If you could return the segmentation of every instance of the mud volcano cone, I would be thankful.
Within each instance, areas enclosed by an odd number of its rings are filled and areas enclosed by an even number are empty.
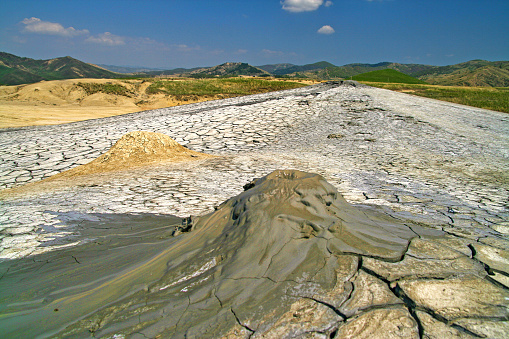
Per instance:
[[[392,218],[379,214],[364,212],[351,205],[337,192],[336,188],[319,175],[292,170],[280,170],[272,173],[252,183],[253,187],[236,197],[222,204],[216,213],[200,219],[195,227],[205,227],[210,224],[217,225],[221,223],[228,233],[244,232],[251,238],[248,243],[260,243],[255,247],[259,250],[265,248],[269,251],[276,249],[289,238],[294,239],[311,239],[317,237],[324,240],[324,245],[330,253],[352,253],[382,258],[389,261],[396,261],[400,259],[408,244],[408,240],[416,235],[406,226],[401,224]],[[265,255],[261,254],[260,260]]]
[[[122,136],[108,151],[97,158],[86,164],[75,167],[42,180],[26,184],[22,186],[7,189],[0,191],[0,198],[24,194],[36,194],[37,192],[81,184],[91,184],[102,181],[102,174],[106,177],[114,171],[127,171],[146,166],[157,166],[171,163],[186,162],[215,157],[215,156],[190,150],[177,142],[167,135],[160,133],[141,131],[133,131]]]
[[[350,293],[345,283],[358,269],[358,255],[366,255],[388,261],[399,260],[415,234],[406,226],[387,216],[366,210],[360,210],[348,204],[331,184],[319,175],[296,171],[283,170],[274,172],[254,182],[248,190],[220,205],[215,212],[195,219],[191,231],[158,243],[162,250],[147,260],[122,264],[125,268],[120,272],[105,271],[103,278],[95,276],[93,281],[83,281],[78,285],[70,280],[71,288],[61,284],[58,291],[51,291],[51,279],[45,284],[35,284],[49,289],[43,303],[34,305],[32,310],[17,318],[18,323],[42,323],[31,332],[9,332],[31,336],[57,332],[64,337],[84,337],[92,334],[97,337],[143,333],[145,337],[188,338],[249,337],[253,332],[270,337],[279,337],[278,333],[299,335],[311,330],[328,332],[342,320],[341,315],[323,305],[338,303],[347,299]],[[88,266],[84,261],[79,267],[73,266],[72,275],[92,269],[94,260],[102,262],[98,253],[90,243],[80,254],[81,246],[61,251],[63,255],[92,258]],[[108,249],[108,255],[121,261],[127,248],[130,258],[136,258],[137,246],[128,247],[115,237],[115,246]],[[308,319],[294,317],[296,310],[307,309]],[[65,267],[52,275],[66,276]],[[61,310],[55,318],[55,309]]]
[[[119,170],[123,170],[166,162],[175,162],[188,161],[211,156],[203,153],[192,151],[181,145],[167,135],[160,133],[141,131],[133,131],[124,135],[104,154],[87,164],[83,165],[62,173],[63,175],[70,176],[106,172]]]

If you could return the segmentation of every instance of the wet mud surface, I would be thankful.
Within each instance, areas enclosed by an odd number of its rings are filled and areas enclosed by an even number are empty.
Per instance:
[[[308,307],[316,307],[319,299],[337,287],[339,279],[347,278],[337,273],[343,259],[348,264],[362,255],[388,262],[397,262],[402,259],[412,239],[422,234],[432,238],[443,236],[443,232],[423,229],[412,223],[407,225],[372,208],[358,208],[347,203],[336,190],[319,175],[296,171],[276,171],[252,184],[252,188],[218,206],[215,212],[192,220],[160,215],[116,215],[98,214],[71,216],[81,221],[69,224],[80,245],[25,258],[8,267],[0,280],[10,295],[2,297],[2,326],[12,334],[28,337],[53,335],[60,337],[104,336],[114,334],[132,335],[139,331],[148,337],[167,336],[215,337],[225,335],[229,329],[239,325],[251,333],[260,332],[270,336],[271,331],[281,330],[277,322],[291,305],[307,299]],[[326,311],[332,314],[326,327],[347,317],[332,307]],[[45,318],[39,326],[25,326]],[[342,298],[348,291],[342,286]],[[348,300],[354,306],[357,300]]]

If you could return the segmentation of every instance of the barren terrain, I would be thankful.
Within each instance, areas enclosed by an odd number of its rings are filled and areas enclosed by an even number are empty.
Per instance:
[[[32,84],[13,86],[0,86],[0,128],[18,127],[40,125],[53,125],[106,117],[147,110],[226,98],[234,96],[225,94],[211,95],[191,95],[177,97],[160,93],[148,94],[146,90],[153,82],[149,80],[88,79],[72,79],[66,80],[44,81]],[[85,87],[79,84],[95,84],[123,86],[126,90],[125,95],[100,92],[91,94],[86,91]],[[309,84],[316,83],[316,81],[299,81],[303,84]],[[173,81],[186,81],[186,79],[179,79]]]
[[[5,189],[0,200],[1,243],[0,262],[0,326],[12,337],[42,337],[167,338],[507,338],[509,331],[509,117],[505,114],[345,82],[321,84],[292,90],[187,105],[56,126],[42,126],[0,131],[0,183]],[[25,190],[49,182],[60,183],[43,190]],[[164,162],[154,163],[154,151],[161,152]],[[187,161],[170,161],[177,154]]]
[[[105,117],[147,110],[180,105],[186,103],[210,100],[216,98],[200,98],[189,101],[180,101],[160,95],[148,95],[143,92],[151,83],[140,80],[133,80],[125,81],[113,79],[73,79],[66,80],[45,81],[29,85],[9,86],[0,87],[0,128],[40,125],[52,125]],[[97,93],[88,96],[85,90],[77,85],[81,83],[120,84],[134,92],[132,97],[111,94]]]

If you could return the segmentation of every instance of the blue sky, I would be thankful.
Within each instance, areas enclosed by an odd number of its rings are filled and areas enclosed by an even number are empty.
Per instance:
[[[385,61],[439,65],[449,65],[474,59],[497,60],[509,60],[509,0],[501,0],[249,0],[118,0],[114,1],[80,0],[0,0],[0,51],[37,59],[46,59],[68,55],[86,62],[102,64],[141,66],[165,68],[211,66],[230,61],[239,61],[257,65],[287,62],[300,65],[325,60],[337,65],[359,62],[374,63]]]

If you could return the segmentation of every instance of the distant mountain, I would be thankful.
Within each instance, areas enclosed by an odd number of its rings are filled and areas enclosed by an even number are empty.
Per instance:
[[[318,80],[349,79],[361,74],[382,70],[393,70],[421,80],[430,84],[454,86],[476,86],[509,87],[509,61],[499,61],[493,62],[482,60],[474,60],[458,64],[445,66],[437,66],[418,64],[405,64],[389,62],[383,62],[374,64],[354,63],[341,66],[337,66],[325,61],[300,66],[287,63],[265,65],[257,67],[242,62],[228,62],[214,67],[180,68],[169,70],[155,70],[146,68],[126,67],[88,64],[68,56],[47,60],[37,60],[20,57],[0,51],[0,84],[13,85],[32,83],[44,80],[54,80],[78,78],[117,78],[126,77],[122,73],[133,73],[140,77],[170,76],[203,78],[210,77],[257,76],[264,77],[272,75],[290,77],[305,77]]]
[[[200,70],[198,69],[203,69],[203,67],[198,67],[189,69],[183,68],[179,68],[167,70],[157,71],[151,71],[139,73],[149,76],[183,76],[181,75],[189,74],[193,71]]]
[[[420,79],[432,84],[449,86],[453,85],[458,86],[470,86],[509,87],[509,61],[499,61],[493,62],[482,60],[473,60],[468,62],[447,66],[435,67],[431,69],[417,73],[416,76]]]
[[[223,64],[211,67],[201,67],[189,69],[179,68],[170,70],[158,71],[143,72],[144,75],[151,76],[168,76],[191,77],[199,78],[204,77],[214,77],[221,76],[225,77],[236,76],[269,76],[270,74],[264,70],[250,65],[246,63],[236,62],[228,62]]]
[[[400,72],[393,69],[382,69],[356,75],[352,77],[353,80],[362,81],[376,82],[395,83],[420,84],[425,84],[425,82],[421,80]]]
[[[288,63],[282,63],[278,64],[267,64],[269,65],[255,66],[269,73],[274,74],[275,71],[278,71],[286,69],[292,67],[296,66],[296,65]]]
[[[205,76],[236,76],[243,75],[254,76],[258,76],[269,75],[269,73],[259,68],[250,65],[246,63],[235,62],[229,62],[213,67],[200,69],[190,72],[190,76],[196,77]]]
[[[404,73],[411,76],[417,72],[427,70],[437,66],[432,66],[417,64],[403,64],[387,62],[380,62],[382,63],[370,64],[356,63],[335,67],[328,67],[322,70],[310,72],[306,72],[305,75],[325,80],[339,78],[346,79],[356,75],[378,70],[391,69]]]
[[[336,66],[326,61],[322,61],[316,63],[303,65],[301,66],[293,66],[279,69],[272,72],[271,73],[275,75],[288,75],[288,74],[304,72],[314,70],[320,70],[331,67],[335,67]]]
[[[20,57],[4,52],[0,52],[0,84],[9,85],[14,85],[32,83],[44,80],[55,80],[79,78],[118,78],[120,75],[101,68],[94,65],[83,62],[68,56],[47,60],[37,60],[29,58]]]
[[[354,63],[336,67],[327,67],[323,69],[302,72],[298,75],[320,80],[341,79],[348,79],[360,74],[378,70],[391,69],[405,74],[421,80],[427,83],[431,84],[453,86],[477,86],[500,87],[509,87],[509,61],[499,61],[493,62],[482,60],[473,60],[468,62],[446,66],[435,66],[419,64],[405,64],[386,62],[371,64]]]
[[[103,64],[98,64],[96,65],[100,67],[113,72],[125,74],[129,74],[147,72],[158,71],[162,71],[165,69],[159,68],[138,67],[124,66],[107,65]]]

